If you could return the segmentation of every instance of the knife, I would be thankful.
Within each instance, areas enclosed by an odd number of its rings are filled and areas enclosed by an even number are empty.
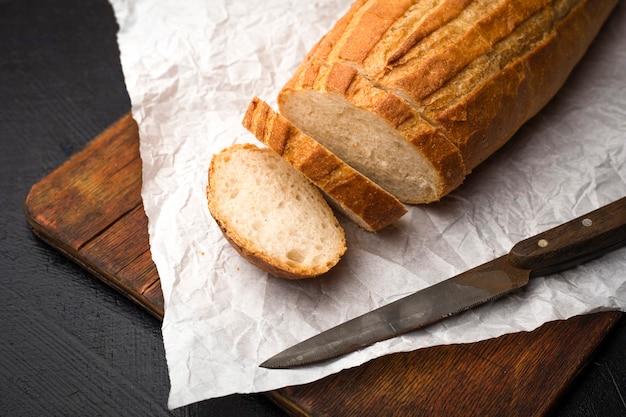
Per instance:
[[[544,276],[561,271],[603,255],[626,244],[626,196],[592,212],[515,244],[509,253],[437,284],[419,291],[332,328],[287,349],[265,361],[260,366],[265,368],[282,369],[318,363],[355,351],[373,344],[420,328],[500,297],[526,285],[531,277]]]

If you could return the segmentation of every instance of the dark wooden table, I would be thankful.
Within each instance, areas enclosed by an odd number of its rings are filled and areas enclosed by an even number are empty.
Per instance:
[[[129,111],[130,107],[119,62],[116,34],[117,27],[111,8],[106,0],[0,0],[0,274],[0,416],[122,415],[127,416],[285,416],[265,395],[237,395],[206,401],[173,411],[166,407],[169,384],[160,330],[160,321],[97,279],[33,235],[25,220],[23,206],[27,193],[31,187],[81,149],[93,138]],[[622,318],[553,412],[556,417],[626,416],[626,323]]]

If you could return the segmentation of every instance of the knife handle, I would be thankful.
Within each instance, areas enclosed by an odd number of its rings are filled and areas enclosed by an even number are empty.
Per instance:
[[[626,196],[616,201],[568,222],[517,243],[508,254],[509,260],[517,267],[531,270],[531,276],[539,276],[551,274],[574,266],[603,255],[626,244]]]

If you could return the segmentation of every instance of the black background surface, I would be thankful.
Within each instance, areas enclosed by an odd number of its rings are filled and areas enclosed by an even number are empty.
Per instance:
[[[285,415],[263,395],[235,395],[203,402],[172,411],[166,407],[169,385],[159,321],[36,238],[25,221],[23,206],[29,188],[81,149],[94,137],[131,109],[121,70],[116,36],[117,26],[111,6],[106,0],[0,0],[0,416],[273,416]],[[556,417],[626,416],[626,323],[622,320],[563,398],[554,413]]]

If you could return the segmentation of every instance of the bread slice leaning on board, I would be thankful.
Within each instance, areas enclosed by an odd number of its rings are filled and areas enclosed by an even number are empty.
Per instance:
[[[472,170],[509,140],[517,130],[553,97],[587,49],[618,0],[357,0],[339,21],[314,47],[278,95],[279,112],[298,128],[405,203],[427,203],[436,201],[460,185]]]
[[[407,209],[401,202],[338,158],[320,144],[302,133],[261,99],[255,97],[251,102],[245,115],[242,124],[262,142],[271,148],[324,192],[330,202],[350,219],[367,231],[375,232],[388,226],[406,213]]]
[[[209,211],[219,226],[227,240],[244,258],[261,269],[275,276],[292,279],[311,278],[325,273],[337,263],[346,250],[345,234],[325,199],[315,186],[271,149],[257,147],[251,144],[235,144],[213,156],[209,169],[207,195]]]

